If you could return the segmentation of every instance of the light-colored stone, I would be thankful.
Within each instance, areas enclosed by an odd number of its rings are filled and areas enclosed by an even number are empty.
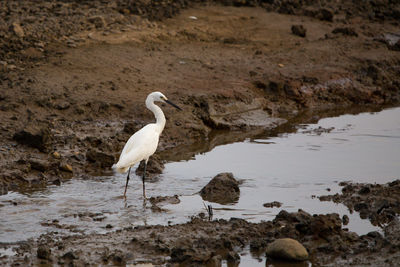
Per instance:
[[[267,247],[266,254],[269,257],[277,259],[293,261],[302,261],[307,260],[309,256],[307,251],[303,245],[297,241],[293,239],[289,238],[281,238],[283,239],[278,239],[273,242]]]
[[[25,36],[25,33],[23,29],[20,25],[19,23],[15,22],[13,24],[12,22],[11,28],[14,33],[19,37],[21,38]]]
[[[61,156],[59,152],[55,151],[56,152],[52,152],[54,153],[52,154],[54,158],[59,159],[61,158]]]
[[[72,166],[68,164],[64,163],[66,164],[61,164],[60,167],[61,170],[68,172],[73,172]]]

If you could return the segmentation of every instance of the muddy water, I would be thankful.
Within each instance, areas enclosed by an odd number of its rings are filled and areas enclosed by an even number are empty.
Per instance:
[[[229,171],[242,181],[240,188],[241,194],[239,202],[228,205],[220,205],[210,202],[214,209],[214,218],[240,217],[252,221],[271,220],[281,210],[295,211],[300,208],[311,213],[324,213],[336,212],[342,215],[346,214],[350,217],[349,229],[361,234],[380,229],[361,219],[357,214],[351,214],[343,205],[320,201],[312,197],[339,192],[338,181],[372,182],[384,183],[399,178],[400,170],[400,108],[394,108],[375,113],[363,113],[356,115],[347,115],[319,120],[318,124],[300,125],[297,133],[283,134],[276,137],[264,137],[216,147],[209,152],[196,155],[192,160],[168,163],[162,175],[147,183],[147,196],[180,195],[181,204],[164,206],[165,212],[159,213],[151,211],[149,202],[144,203],[141,196],[141,181],[138,176],[131,179],[127,201],[121,198],[126,178],[122,175],[111,175],[88,180],[83,178],[73,179],[58,186],[50,186],[45,189],[27,193],[11,192],[0,197],[0,243],[15,242],[37,236],[44,232],[75,233],[105,232],[140,224],[164,224],[186,222],[189,217],[204,211],[203,201],[196,193],[217,173]],[[264,208],[263,203],[277,201],[284,203],[280,208]]]
[[[193,161],[170,163],[164,171],[167,180],[174,177],[190,188],[184,189],[188,192],[196,193],[215,174],[228,171],[233,173],[238,179],[243,179],[239,203],[224,206],[212,203],[217,218],[241,217],[250,221],[271,220],[282,209],[289,211],[296,211],[300,208],[310,213],[324,213],[335,212],[348,215],[350,219],[349,229],[361,234],[380,229],[371,225],[368,220],[363,220],[356,214],[351,214],[344,205],[327,202],[320,202],[312,196],[333,194],[341,190],[337,182],[344,181],[385,183],[400,178],[400,107],[376,113],[364,113],[357,115],[346,115],[320,120],[318,124],[300,126],[298,132],[291,134],[283,134],[277,137],[251,140],[217,147],[208,153],[196,156]],[[195,207],[202,206],[200,197],[196,195],[183,197],[183,204],[172,207],[175,212],[188,213]],[[277,201],[283,203],[282,208],[264,209],[262,203]]]

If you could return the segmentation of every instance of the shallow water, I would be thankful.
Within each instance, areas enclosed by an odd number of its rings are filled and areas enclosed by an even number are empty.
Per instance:
[[[191,192],[195,193],[217,173],[230,171],[239,179],[244,179],[241,189],[241,195],[238,203],[230,206],[224,206],[212,203],[213,209],[230,208],[214,211],[217,218],[241,217],[250,221],[271,220],[281,210],[296,211],[300,208],[310,213],[324,213],[335,212],[348,215],[350,219],[349,229],[360,234],[379,229],[371,225],[369,221],[360,219],[358,214],[350,214],[345,206],[329,202],[322,202],[311,197],[339,192],[338,182],[345,181],[376,183],[385,183],[399,178],[400,170],[400,107],[376,113],[364,113],[357,115],[347,115],[319,120],[318,124],[304,125],[295,133],[281,135],[277,137],[251,140],[220,146],[187,162],[177,162],[168,164],[163,172],[166,177],[176,178],[192,188]],[[194,207],[202,207],[201,199],[198,195],[182,197],[182,204],[171,207],[176,212],[189,211]],[[262,203],[277,201],[284,203],[282,208],[264,209]],[[330,129],[330,133],[318,130],[322,129]],[[190,181],[186,181],[190,177],[194,178]]]
[[[236,178],[242,181],[240,188],[241,194],[238,203],[227,205],[204,202],[214,207],[214,219],[238,217],[254,222],[273,219],[280,210],[296,211],[300,208],[312,214],[338,212],[341,216],[347,214],[351,221],[346,227],[360,234],[379,229],[359,217],[358,213],[350,214],[345,206],[329,202],[322,202],[312,197],[340,192],[338,182],[344,181],[385,183],[399,178],[400,170],[400,108],[394,108],[374,113],[365,113],[322,119],[317,124],[301,125],[296,133],[282,134],[275,137],[264,137],[215,147],[211,151],[197,155],[190,160],[170,163],[166,164],[164,173],[154,181],[147,183],[147,197],[180,195],[181,204],[163,206],[168,211],[164,213],[153,213],[148,202],[145,207],[142,200],[141,181],[136,175],[131,179],[126,203],[121,197],[125,183],[125,175],[104,176],[89,180],[77,178],[66,182],[59,186],[53,185],[41,190],[25,193],[10,192],[6,195],[0,196],[0,243],[10,243],[38,236],[44,232],[53,231],[61,233],[106,232],[125,227],[141,224],[164,224],[185,222],[192,216],[205,211],[203,201],[197,193],[212,177],[221,172],[232,172]],[[264,208],[263,203],[277,201],[284,203],[281,208]],[[244,255],[242,261],[252,257]]]

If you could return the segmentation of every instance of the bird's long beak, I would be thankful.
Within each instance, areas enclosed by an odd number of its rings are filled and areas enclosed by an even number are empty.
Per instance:
[[[167,103],[180,110],[182,110],[180,107],[170,101],[166,99],[164,101]]]

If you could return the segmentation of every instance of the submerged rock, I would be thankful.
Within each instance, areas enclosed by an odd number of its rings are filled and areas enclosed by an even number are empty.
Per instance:
[[[272,201],[274,202],[264,203],[263,206],[267,208],[272,208],[276,207],[278,208],[282,206],[282,203],[277,201]]]
[[[211,180],[200,192],[201,197],[205,200],[222,204],[226,204],[231,203],[238,201],[240,196],[239,181],[235,180],[232,173],[220,173]]]
[[[302,261],[307,260],[309,256],[307,251],[303,245],[297,241],[293,239],[289,238],[281,238],[283,239],[278,239],[273,242],[268,246],[266,251],[266,255],[272,258],[293,261]]]

